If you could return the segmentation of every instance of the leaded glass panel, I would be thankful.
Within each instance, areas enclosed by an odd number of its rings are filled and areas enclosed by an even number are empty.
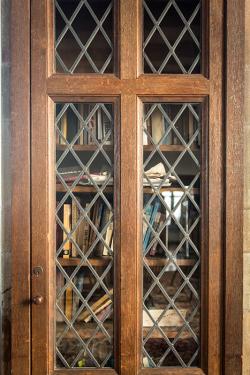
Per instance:
[[[201,245],[200,227],[201,217],[200,195],[201,179],[201,105],[194,103],[150,103],[144,105],[143,140],[143,240],[142,248],[143,256],[143,326],[142,359],[143,367],[184,367],[199,366],[200,350],[200,267]]]
[[[55,70],[59,73],[101,73],[114,73],[114,56],[113,52],[114,46],[114,41],[113,0],[55,0]]]
[[[57,103],[56,108],[55,130],[56,136],[56,220],[57,225],[55,266],[56,270],[56,339],[56,368],[71,368],[92,367],[96,368],[113,367],[114,363],[113,350],[113,265],[115,237],[114,232],[114,186],[114,143],[113,104],[103,103]]]
[[[143,0],[144,8],[144,34],[143,49],[144,73],[172,74],[192,74],[201,72],[201,0]]]

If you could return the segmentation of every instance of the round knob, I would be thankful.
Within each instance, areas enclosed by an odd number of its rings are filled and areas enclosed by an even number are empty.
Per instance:
[[[36,296],[32,298],[32,302],[36,305],[41,305],[44,301],[44,297],[40,295],[38,296]]]

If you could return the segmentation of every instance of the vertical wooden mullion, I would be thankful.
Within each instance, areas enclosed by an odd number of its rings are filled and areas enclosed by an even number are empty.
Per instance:
[[[120,0],[120,78],[123,80],[131,80],[130,89],[124,88],[121,94],[121,245],[120,249],[121,253],[121,288],[120,309],[121,313],[120,320],[121,337],[120,344],[121,359],[120,370],[121,375],[135,375],[138,373],[139,363],[138,342],[139,338],[138,331],[139,296],[141,286],[138,282],[138,271],[139,267],[138,260],[138,172],[138,156],[137,152],[138,148],[137,133],[137,98],[134,93],[135,81],[138,75],[139,47],[139,12],[140,0]]]
[[[138,72],[140,71],[139,63],[141,59],[140,56],[140,46],[139,44],[141,39],[139,35],[140,27],[140,12],[141,0],[120,0],[120,75],[121,79],[134,79],[138,76]]]
[[[226,124],[226,153],[225,157],[226,171],[225,177],[226,181],[225,197],[226,201],[225,226],[225,281],[225,309],[224,360],[224,374],[229,375],[242,374],[242,347],[243,327],[242,323],[243,311],[243,210],[243,182],[244,174],[243,161],[244,97],[244,70],[245,6],[245,0],[228,0],[226,12],[227,16],[226,27],[227,32],[226,39],[226,94],[225,92],[226,110],[225,116]]]
[[[208,151],[209,155],[208,176],[209,179],[208,184],[209,193],[208,198],[208,250],[208,320],[208,375],[217,375],[221,374],[221,367],[222,359],[221,355],[222,337],[222,270],[223,266],[222,261],[223,246],[222,237],[223,229],[222,224],[223,202],[223,109],[222,96],[223,46],[223,20],[224,2],[221,0],[211,0],[209,4],[210,33],[209,38],[209,66],[210,78],[209,113],[209,124],[208,139],[209,145]]]
[[[30,326],[31,322],[30,317],[30,0],[24,0],[22,3],[22,11],[20,12],[20,0],[12,0],[11,5],[11,87],[10,91],[11,99],[11,130],[12,194],[11,198],[12,222],[11,228],[12,248],[12,276],[11,309],[11,370],[13,375],[20,375],[20,368],[23,375],[29,375],[31,370],[30,349]]]
[[[133,375],[137,374],[138,364],[138,334],[137,330],[138,314],[138,290],[141,286],[137,282],[138,271],[137,255],[138,249],[138,230],[137,226],[138,222],[137,209],[138,204],[137,189],[137,178],[138,174],[137,167],[137,99],[135,95],[129,94],[124,94],[121,98],[121,224],[121,299],[121,367],[120,371],[121,375]]]
[[[48,137],[47,120],[48,102],[46,92],[47,66],[47,0],[31,1],[31,10],[32,14],[31,27],[31,87],[32,95],[31,118],[31,156],[32,160],[31,177],[32,184],[31,197],[31,208],[32,254],[31,261],[32,269],[38,266],[42,267],[43,273],[37,277],[32,275],[32,297],[41,295],[45,301],[40,305],[32,305],[32,370],[34,375],[44,375],[48,373],[48,322],[49,300],[48,285],[49,281],[48,260],[49,241],[48,234],[48,198],[49,174],[48,151]]]

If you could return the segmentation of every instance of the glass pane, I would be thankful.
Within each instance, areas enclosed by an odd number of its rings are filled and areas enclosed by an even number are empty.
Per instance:
[[[114,27],[113,24],[113,0],[90,0],[86,1],[76,0],[55,0],[55,56],[56,72],[63,73],[111,73],[114,71],[113,50]]]
[[[201,0],[144,0],[144,41],[143,46],[144,68],[145,73],[169,74],[174,73],[188,74],[201,72]]]
[[[113,367],[113,274],[114,233],[113,190],[113,133],[113,105],[100,103],[57,103],[56,108],[56,218],[57,225],[56,238],[56,257],[55,261],[56,271],[56,368],[107,367]]]
[[[199,366],[200,342],[200,205],[200,150],[200,105],[188,103],[152,103],[144,105],[143,144],[143,242],[142,246],[143,256],[143,326],[142,361],[143,367],[168,367],[172,366],[183,367]]]

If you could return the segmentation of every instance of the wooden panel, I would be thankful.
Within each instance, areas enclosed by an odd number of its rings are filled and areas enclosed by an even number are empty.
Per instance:
[[[137,121],[137,98],[133,95],[125,95],[121,97],[121,138],[123,141],[121,144],[121,236],[121,246],[120,250],[121,254],[121,310],[120,325],[122,334],[121,337],[121,362],[119,372],[123,375],[128,375],[137,374],[138,362],[138,348],[137,325],[139,309],[137,304],[139,303],[137,277],[139,264],[137,262],[137,253],[138,249],[137,236],[138,236],[137,219],[137,157],[137,129],[136,125]]]
[[[140,4],[140,0],[120,0],[120,75],[121,79],[132,79],[137,77],[138,73],[138,62],[140,51],[138,43],[139,21],[138,13]]]
[[[225,374],[230,375],[242,374],[242,330],[243,302],[242,290],[243,256],[242,252],[243,244],[243,134],[244,112],[244,19],[245,1],[227,0],[227,30],[226,89],[226,215],[225,219],[226,229],[225,247],[226,255],[226,264],[225,277],[226,281],[225,292],[225,335],[224,337],[225,345],[224,370]]]
[[[100,95],[105,95],[109,96],[122,94],[129,94],[161,96],[167,95],[186,96],[203,96],[209,94],[209,81],[201,75],[182,75],[178,76],[174,75],[169,76],[163,75],[142,75],[135,79],[130,77],[123,80],[121,80],[112,75],[72,75],[67,75],[57,74],[50,77],[47,82],[47,86],[48,94],[53,97],[54,96]]]
[[[30,4],[29,0],[22,1],[22,12],[20,12],[20,1],[13,0],[11,4],[11,57],[13,62],[11,73],[11,111],[12,167],[12,225],[11,229],[12,245],[12,314],[11,367],[13,375],[20,375],[20,367],[22,370],[22,375],[30,375],[30,251],[30,42]]]
[[[48,219],[49,207],[48,191],[49,187],[49,174],[48,151],[49,140],[48,123],[48,102],[46,94],[47,62],[47,39],[46,0],[32,1],[31,40],[31,47],[32,51],[31,62],[32,64],[31,69],[32,79],[31,83],[32,97],[31,111],[32,133],[31,145],[32,167],[32,191],[31,210],[32,220],[31,224],[32,236],[32,255],[31,260],[32,268],[40,265],[43,269],[43,273],[38,277],[33,277],[32,282],[32,297],[39,295],[44,296],[44,303],[41,305],[32,305],[32,370],[35,375],[44,375],[48,373],[48,359],[47,355],[48,347],[48,327],[49,295],[48,291],[49,275],[49,265],[48,261],[49,249],[49,223]]]
[[[223,178],[222,159],[223,153],[222,124],[222,78],[223,30],[223,1],[211,0],[209,4],[210,30],[209,56],[210,78],[209,117],[209,130],[208,134],[209,142],[209,164],[208,168],[209,188],[209,197],[208,210],[209,214],[208,221],[208,244],[209,248],[208,273],[208,369],[207,371],[208,375],[217,375],[221,374],[221,367],[222,311],[222,237],[223,230],[222,223],[223,197]]]
[[[201,369],[195,368],[168,368],[170,369],[164,368],[160,368],[162,369],[142,369],[139,373],[139,375],[183,375],[205,375],[203,371]]]

